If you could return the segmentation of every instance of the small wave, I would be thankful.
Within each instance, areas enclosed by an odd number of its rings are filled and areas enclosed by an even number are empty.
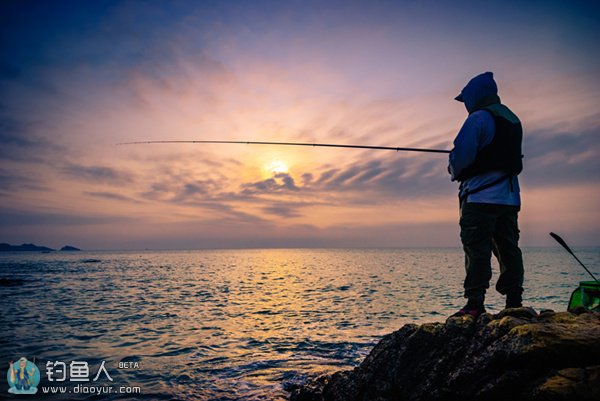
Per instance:
[[[202,326],[194,329],[204,331],[214,330],[218,331],[223,330],[221,327],[217,326]]]
[[[151,357],[157,357],[155,358],[162,357],[177,356],[190,353],[196,350],[192,347],[183,347],[185,348],[176,349],[164,352],[151,355]]]
[[[286,371],[277,376],[280,381],[281,381],[283,389],[288,392],[292,392],[292,391],[301,387],[310,381],[319,377],[326,373],[324,372],[311,372],[311,373],[292,371]]]
[[[4,287],[8,287],[21,286],[25,284],[27,280],[21,279],[1,278],[0,279],[0,286]]]
[[[220,360],[209,360],[203,361],[203,366],[197,368],[195,372],[206,373],[221,379],[230,379],[251,376],[259,376],[263,375],[265,371],[271,371],[283,367],[287,364],[287,360],[283,359],[265,359],[242,363],[234,363],[237,361],[227,358],[221,362],[226,362],[226,364],[219,364]]]
[[[275,311],[268,309],[270,310],[261,310],[254,312],[254,314],[259,315],[275,315],[280,313]]]
[[[102,337],[103,334],[87,335],[83,335],[71,334],[67,336],[67,338],[76,340],[81,341],[87,341],[92,340],[97,338]]]
[[[318,356],[322,358],[342,360],[354,359],[363,349],[372,347],[375,343],[371,342],[329,342],[309,340],[304,340],[294,344],[294,350],[296,355]]]

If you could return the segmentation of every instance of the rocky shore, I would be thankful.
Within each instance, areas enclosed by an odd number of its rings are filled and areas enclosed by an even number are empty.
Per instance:
[[[507,309],[497,315],[484,314],[476,320],[471,317],[451,318],[444,323],[433,323],[418,325],[406,325],[399,330],[383,337],[363,362],[353,370],[320,377],[292,391],[291,401],[479,400],[600,400],[600,314],[583,310],[574,313],[546,311],[538,313],[530,308]]]

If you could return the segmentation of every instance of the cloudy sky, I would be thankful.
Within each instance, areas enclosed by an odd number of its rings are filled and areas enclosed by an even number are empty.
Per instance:
[[[446,155],[339,149],[265,147],[245,145],[157,145],[115,146],[120,142],[147,140],[248,140],[320,142],[450,149],[455,135],[467,114],[462,105],[452,100],[472,75],[493,70],[502,100],[522,118],[525,134],[521,228],[523,245],[554,245],[546,233],[555,230],[575,245],[599,245],[600,205],[599,77],[600,7],[593,2],[337,1],[51,1],[4,0],[0,5],[0,242],[32,242],[57,247],[68,243],[87,249],[181,249],[219,247],[372,246],[459,246],[456,184],[449,181]]]

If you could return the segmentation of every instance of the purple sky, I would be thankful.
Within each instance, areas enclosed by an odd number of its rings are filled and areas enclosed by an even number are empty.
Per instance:
[[[409,1],[321,2],[157,2],[8,1],[0,2],[0,243],[32,242],[58,247],[68,243],[87,249],[346,246],[459,246],[456,184],[449,181],[446,155],[332,149],[257,147],[245,145],[166,145],[114,146],[119,142],[146,140],[247,140],[320,142],[450,149],[455,135],[467,114],[462,105],[452,100],[472,75],[493,70],[502,100],[521,117],[524,128],[525,170],[521,176],[523,204],[521,230],[523,245],[554,245],[547,232],[556,231],[574,245],[599,245],[600,202],[599,79],[600,8],[593,2],[504,2],[494,3]]]

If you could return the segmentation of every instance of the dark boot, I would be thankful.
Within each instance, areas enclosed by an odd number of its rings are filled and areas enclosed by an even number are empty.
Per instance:
[[[511,308],[517,308],[522,307],[522,294],[520,293],[507,293],[506,304],[505,309]]]
[[[469,315],[476,319],[482,314],[486,312],[483,302],[483,300],[474,300],[470,299],[464,307],[454,314],[449,317],[459,317]]]

